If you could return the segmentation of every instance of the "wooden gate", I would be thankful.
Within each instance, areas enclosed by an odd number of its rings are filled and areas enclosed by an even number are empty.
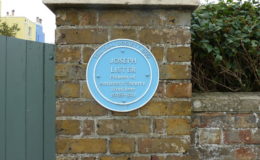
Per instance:
[[[35,42],[0,36],[0,160],[55,160],[55,95],[54,64],[54,52],[55,46],[53,45]]]

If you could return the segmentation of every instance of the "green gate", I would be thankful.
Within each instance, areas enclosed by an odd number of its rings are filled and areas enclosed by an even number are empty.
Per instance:
[[[54,64],[54,52],[55,46],[53,45],[35,42],[0,36],[0,160],[55,160],[55,95]]]

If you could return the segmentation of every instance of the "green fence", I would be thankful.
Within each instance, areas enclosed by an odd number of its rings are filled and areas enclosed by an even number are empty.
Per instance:
[[[39,43],[1,36],[0,37],[0,160],[55,160],[55,97],[54,64],[54,59],[53,61],[55,45]]]

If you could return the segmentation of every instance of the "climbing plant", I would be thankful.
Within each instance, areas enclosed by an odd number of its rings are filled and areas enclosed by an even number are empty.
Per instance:
[[[260,91],[260,4],[258,0],[250,0],[244,1],[240,0],[236,1],[230,0],[222,0],[215,4],[206,4],[201,6],[193,13],[192,18],[191,33],[192,31],[192,41],[191,45],[193,53],[193,59],[192,64],[193,70],[192,75],[193,87],[195,91]]]

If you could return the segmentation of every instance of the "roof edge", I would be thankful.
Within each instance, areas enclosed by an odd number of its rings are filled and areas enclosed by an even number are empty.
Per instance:
[[[130,7],[146,7],[163,8],[167,8],[186,7],[191,8],[193,9],[198,7],[200,3],[199,4],[199,0],[119,0],[71,0],[43,0],[43,3],[47,6],[52,10],[56,8],[63,7],[71,7],[69,6],[78,7],[103,7],[101,8],[108,7],[123,7],[121,8]]]

